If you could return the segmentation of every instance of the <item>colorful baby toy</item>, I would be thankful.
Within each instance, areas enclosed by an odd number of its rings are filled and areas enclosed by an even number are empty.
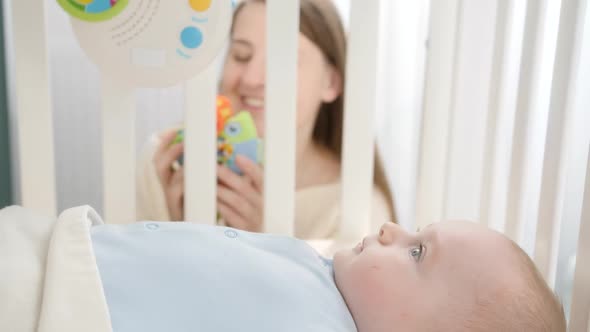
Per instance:
[[[217,162],[227,166],[234,172],[241,175],[241,171],[236,165],[235,160],[237,155],[242,155],[257,163],[262,163],[262,141],[258,138],[255,124],[249,112],[243,111],[233,114],[230,102],[225,96],[218,96],[216,104],[217,108]],[[179,130],[172,144],[181,143],[184,139],[184,134],[183,130]],[[183,162],[183,157],[181,156],[178,161],[182,166]]]
[[[225,124],[225,121],[232,115],[231,102],[226,97],[219,95],[216,100],[217,118],[217,133],[219,134],[222,130]]]

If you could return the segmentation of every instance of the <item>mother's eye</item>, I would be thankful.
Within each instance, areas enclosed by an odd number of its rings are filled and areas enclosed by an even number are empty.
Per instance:
[[[250,54],[244,54],[244,52],[232,52],[232,56],[231,54],[233,60],[240,63],[248,62],[250,60],[251,56]]]
[[[237,62],[244,63],[242,62],[247,62],[249,59],[249,57],[245,57],[235,56],[232,58]]]

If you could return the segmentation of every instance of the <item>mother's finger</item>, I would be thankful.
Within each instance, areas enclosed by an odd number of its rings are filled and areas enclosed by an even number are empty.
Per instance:
[[[254,206],[251,205],[246,198],[241,196],[234,191],[222,185],[217,185],[217,201],[223,203],[232,207],[235,212],[245,219],[249,219],[253,217],[255,210]]]
[[[184,144],[182,143],[175,144],[171,146],[166,146],[162,148],[166,142],[162,142],[160,147],[157,152],[154,156],[154,165],[157,172],[164,184],[168,183],[173,172],[172,166],[176,161],[182,154],[184,149]]]
[[[164,191],[167,205],[170,216],[172,221],[177,221],[184,220],[184,170],[180,169],[172,174],[168,186],[166,186]]]
[[[241,155],[236,155],[236,164],[244,174],[246,176],[251,179],[256,189],[261,193],[263,192],[263,188],[264,174],[262,167],[250,159],[246,157]]]
[[[217,209],[223,220],[227,226],[235,228],[249,231],[253,230],[243,217],[238,214],[231,206],[221,202],[217,202]]]
[[[255,188],[253,184],[247,179],[233,172],[232,170],[225,166],[222,165],[217,167],[217,174],[219,182],[243,196],[252,198],[261,195]]]

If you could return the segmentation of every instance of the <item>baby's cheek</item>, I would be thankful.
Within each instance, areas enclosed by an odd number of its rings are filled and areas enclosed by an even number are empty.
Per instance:
[[[382,271],[378,267],[374,266],[370,266],[363,268],[357,276],[356,284],[362,286],[358,288],[362,290],[362,296],[371,299],[378,297],[382,297],[384,292],[385,287],[387,282],[392,282],[391,280],[387,280],[381,275]]]

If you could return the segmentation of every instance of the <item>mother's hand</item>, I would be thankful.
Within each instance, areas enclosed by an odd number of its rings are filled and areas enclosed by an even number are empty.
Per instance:
[[[182,155],[184,148],[184,143],[172,144],[176,136],[177,129],[164,131],[160,136],[161,141],[154,155],[153,161],[156,171],[158,177],[164,193],[168,210],[171,220],[176,221],[184,220],[184,168],[178,165],[177,159]]]
[[[261,167],[246,157],[237,155],[236,159],[236,163],[239,169],[243,171],[243,176],[238,175],[233,172],[226,166],[218,166],[218,172],[217,203],[217,208],[223,219],[228,226],[254,232],[261,232],[263,229],[263,171]]]

